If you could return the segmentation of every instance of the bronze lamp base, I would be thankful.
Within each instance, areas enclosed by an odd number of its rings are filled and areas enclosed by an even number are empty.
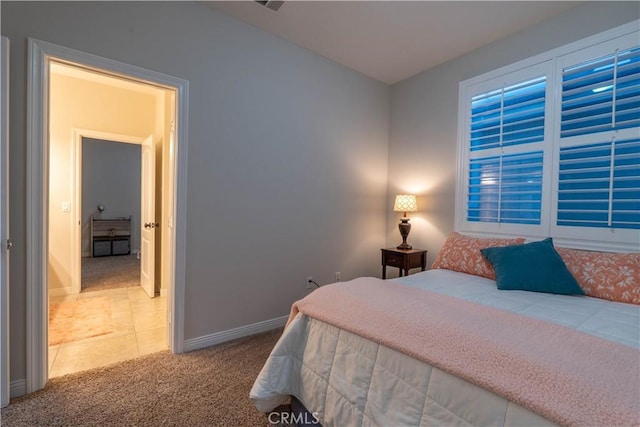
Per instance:
[[[412,249],[412,246],[407,243],[407,238],[409,234],[411,228],[411,224],[409,222],[409,218],[404,218],[404,216],[398,226],[400,233],[403,239],[403,243],[396,247],[398,249],[407,250]]]

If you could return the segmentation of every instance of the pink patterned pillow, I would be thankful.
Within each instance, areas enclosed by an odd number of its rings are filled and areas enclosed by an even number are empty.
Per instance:
[[[556,249],[586,295],[613,301],[629,303],[640,305],[640,253],[619,253],[597,252],[563,248]]]
[[[493,268],[489,262],[482,256],[480,249],[491,247],[504,246],[519,244],[523,244],[526,240],[522,238],[507,239],[505,238],[478,238],[462,235],[456,232],[452,232],[448,238],[433,264],[432,269],[440,268],[481,276],[495,280],[495,273]]]

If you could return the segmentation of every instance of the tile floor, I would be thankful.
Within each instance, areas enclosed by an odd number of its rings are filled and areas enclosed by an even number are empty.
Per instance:
[[[168,348],[166,341],[166,297],[149,298],[140,286],[82,293],[78,295],[58,297],[50,297],[50,302],[58,302],[109,295],[112,300],[112,316],[114,323],[114,332],[104,335],[61,344],[49,347],[49,378],[51,378],[123,361],[147,354],[160,351]]]

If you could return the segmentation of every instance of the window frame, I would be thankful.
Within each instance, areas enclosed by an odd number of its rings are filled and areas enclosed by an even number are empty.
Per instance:
[[[629,23],[480,75],[459,83],[458,109],[457,170],[455,210],[455,231],[462,233],[480,236],[521,236],[533,241],[551,236],[558,245],[578,248],[617,251],[640,251],[640,230],[562,226],[557,225],[557,213],[559,174],[559,156],[561,147],[599,142],[604,142],[614,134],[617,140],[638,137],[638,128],[630,128],[573,137],[560,138],[563,68],[602,56],[604,50],[627,49],[638,45],[640,20]],[[468,186],[470,159],[487,155],[493,150],[501,152],[500,148],[483,150],[482,156],[470,149],[470,127],[471,101],[474,96],[501,87],[495,82],[516,83],[525,81],[528,75],[532,77],[543,69],[547,78],[545,112],[545,135],[543,143],[523,144],[524,151],[533,151],[532,145],[542,144],[544,154],[541,221],[539,225],[478,222],[467,220],[468,202]]]

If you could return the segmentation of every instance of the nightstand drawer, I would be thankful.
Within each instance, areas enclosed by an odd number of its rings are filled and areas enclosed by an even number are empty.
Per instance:
[[[401,268],[405,265],[403,264],[404,260],[403,257],[399,255],[390,253],[386,253],[385,256],[384,264],[388,266]]]

